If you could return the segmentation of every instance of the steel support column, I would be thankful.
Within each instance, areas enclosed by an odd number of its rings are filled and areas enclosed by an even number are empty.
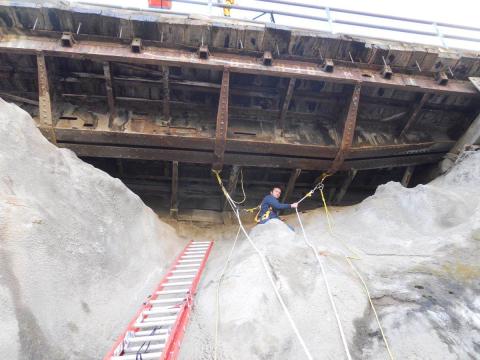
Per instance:
[[[221,89],[220,93],[217,113],[216,130],[214,150],[214,154],[213,169],[217,170],[221,170],[223,166],[224,156],[226,146],[226,142],[228,123],[228,109],[229,87],[229,83],[230,73],[228,69],[225,69],[223,72]]]
[[[171,190],[171,195],[170,214],[175,220],[178,216],[178,170],[179,162],[177,161],[173,161],[172,163]]]
[[[341,141],[340,148],[333,162],[329,168],[326,173],[332,175],[341,168],[346,157],[350,149],[353,142],[360,97],[361,88],[361,84],[356,84],[353,91],[349,104],[344,124],[343,136]]]
[[[285,120],[289,107],[292,98],[296,80],[295,78],[291,78],[285,95],[281,110],[280,116],[278,122],[278,127],[280,130],[281,136],[285,135],[284,134],[285,126]]]
[[[103,62],[103,66],[105,81],[107,99],[109,111],[109,116],[108,127],[112,129],[113,122],[116,117],[116,112],[114,96],[113,89],[112,75],[111,66],[109,62]]]
[[[407,122],[401,131],[399,136],[400,138],[406,135],[406,134],[415,124],[416,123],[420,113],[425,104],[428,100],[432,94],[424,93],[421,97],[412,108],[409,113]]]
[[[357,173],[357,169],[353,169],[349,171],[347,177],[343,182],[338,192],[335,196],[333,202],[333,203],[337,205],[340,204],[354,179]]]
[[[52,143],[56,143],[56,139],[54,129],[55,124],[54,124],[52,112],[52,105],[50,93],[49,81],[46,64],[45,57],[43,54],[38,54],[37,57],[38,86],[39,92],[39,115],[40,125],[44,127],[46,130],[44,134]]]

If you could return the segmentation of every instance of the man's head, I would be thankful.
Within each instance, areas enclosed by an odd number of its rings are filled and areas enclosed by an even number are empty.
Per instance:
[[[270,194],[274,196],[277,199],[279,199],[281,195],[282,189],[278,186],[274,186],[271,191]]]

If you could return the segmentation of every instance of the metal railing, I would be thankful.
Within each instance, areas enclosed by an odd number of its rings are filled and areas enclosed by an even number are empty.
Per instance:
[[[231,18],[264,23],[280,23],[296,28],[300,28],[292,25],[290,20],[307,20],[328,25],[326,31],[336,34],[345,34],[383,39],[395,40],[394,34],[407,34],[424,37],[421,42],[427,42],[431,40],[430,44],[446,47],[470,48],[480,50],[480,27],[471,26],[417,19],[352,10],[298,2],[291,0],[255,0],[272,6],[264,7],[248,6],[235,4],[231,5],[224,2],[226,0],[172,0],[173,6],[172,10],[155,9],[151,8],[147,9],[122,7],[126,9],[141,11],[168,13],[185,15],[192,14],[212,15],[212,8],[229,9]],[[186,11],[177,11],[178,4],[187,4],[200,7],[196,9],[190,6]],[[363,21],[341,18],[343,15],[367,18]],[[375,20],[397,22],[397,26],[389,25],[382,23],[375,23]],[[388,32],[381,34],[362,34],[362,30]],[[267,21],[258,20],[268,14]],[[80,2],[89,5],[101,5],[88,2]],[[279,10],[279,5],[291,10]],[[288,18],[290,21],[284,21],[278,17]],[[417,44],[419,41],[406,40]],[[460,44],[452,43],[455,41],[464,42]],[[239,17],[242,15],[251,14],[251,16]],[[301,27],[311,29],[312,27]],[[466,34],[459,34],[460,31]]]

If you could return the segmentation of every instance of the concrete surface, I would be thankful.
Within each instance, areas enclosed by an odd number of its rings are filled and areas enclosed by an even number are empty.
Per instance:
[[[379,187],[375,194],[356,206],[332,209],[334,225],[333,234],[329,234],[323,208],[302,215],[307,232],[318,248],[328,252],[322,258],[353,359],[388,359],[388,354],[361,284],[348,265],[344,255],[361,255],[354,263],[367,282],[395,359],[478,359],[480,352],[480,266],[478,261],[480,253],[480,152],[465,158],[447,174],[429,184],[407,189],[394,181]],[[218,359],[226,360],[259,359],[306,359],[267,280],[259,259],[245,239],[241,236],[220,290],[220,317]],[[314,359],[346,359],[335,319],[326,292],[324,280],[312,252],[306,247],[295,215],[288,218],[288,222],[297,229],[295,234],[278,220],[254,227],[250,234],[257,246],[266,254],[280,292],[284,298]],[[223,233],[214,248],[198,293],[194,314],[182,346],[181,359],[213,360],[216,292],[220,272],[223,267],[235,233],[234,228],[230,234]]]
[[[113,344],[116,338],[129,322],[145,297],[158,281],[169,263],[186,242],[177,236],[173,228],[159,221],[154,212],[143,204],[141,200],[118,180],[80,160],[69,150],[56,148],[40,134],[29,115],[19,108],[0,99],[0,346],[0,358],[12,360],[18,359],[53,360],[69,359],[82,360],[100,359]]]

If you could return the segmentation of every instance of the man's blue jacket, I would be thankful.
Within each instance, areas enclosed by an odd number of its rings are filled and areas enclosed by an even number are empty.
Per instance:
[[[261,204],[261,207],[258,215],[259,223],[263,224],[269,220],[274,218],[278,218],[277,211],[291,208],[291,205],[289,204],[280,203],[273,195],[269,194],[270,195],[265,196]]]

